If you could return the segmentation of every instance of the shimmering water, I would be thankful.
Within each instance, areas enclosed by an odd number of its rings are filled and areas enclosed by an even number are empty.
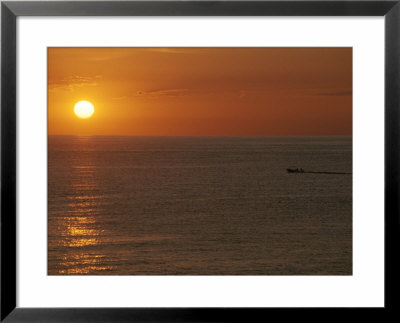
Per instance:
[[[48,208],[48,274],[156,275],[350,275],[352,271],[352,176],[341,174],[287,174],[286,167],[300,167],[307,171],[352,172],[352,139],[348,137],[281,137],[119,137],[49,136]]]

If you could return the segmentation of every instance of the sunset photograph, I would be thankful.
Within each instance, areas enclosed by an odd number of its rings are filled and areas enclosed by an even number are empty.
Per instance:
[[[242,47],[95,48],[49,47],[47,51],[48,67],[48,248],[47,275],[353,275],[352,162],[353,53],[351,47],[306,47],[302,48]]]

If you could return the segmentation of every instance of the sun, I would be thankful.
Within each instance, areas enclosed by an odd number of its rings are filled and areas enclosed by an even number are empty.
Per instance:
[[[76,103],[74,107],[74,111],[77,117],[84,119],[90,118],[93,114],[95,110],[94,106],[91,102],[87,101],[80,101]]]

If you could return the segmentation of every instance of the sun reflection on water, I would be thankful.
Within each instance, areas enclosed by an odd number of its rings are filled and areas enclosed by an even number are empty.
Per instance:
[[[55,255],[56,266],[51,271],[51,273],[62,274],[94,274],[112,270],[113,266],[109,265],[110,260],[101,251],[102,246],[105,242],[106,233],[99,222],[101,215],[102,201],[103,197],[100,191],[99,184],[99,174],[97,174],[96,161],[93,156],[84,153],[75,158],[70,166],[70,170],[68,186],[64,189],[68,192],[64,198],[67,202],[66,209],[60,210],[60,216],[54,218],[55,221],[51,223],[52,229],[57,235],[62,237],[62,239],[52,240],[49,234],[49,240],[58,251]],[[91,138],[85,138],[81,145],[88,145]]]
[[[67,221],[67,225],[61,235],[65,238],[63,245],[67,247],[80,247],[87,246],[96,245],[100,244],[100,236],[102,231],[100,230],[89,227],[90,226],[94,226],[95,222],[93,218],[81,217],[73,219],[76,221]]]
[[[62,264],[66,268],[59,269],[58,273],[61,274],[74,275],[85,274],[108,271],[113,269],[113,266],[105,265],[103,263],[105,256],[98,254],[94,254],[78,253],[71,256],[67,256],[62,258]]]

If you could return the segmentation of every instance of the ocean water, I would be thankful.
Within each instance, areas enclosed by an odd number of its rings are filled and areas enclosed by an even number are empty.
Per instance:
[[[49,136],[48,149],[48,275],[312,275],[352,275],[352,137],[123,137],[89,136]],[[304,169],[306,173],[288,174],[287,167]],[[306,171],[347,173],[343,174],[315,174]]]

